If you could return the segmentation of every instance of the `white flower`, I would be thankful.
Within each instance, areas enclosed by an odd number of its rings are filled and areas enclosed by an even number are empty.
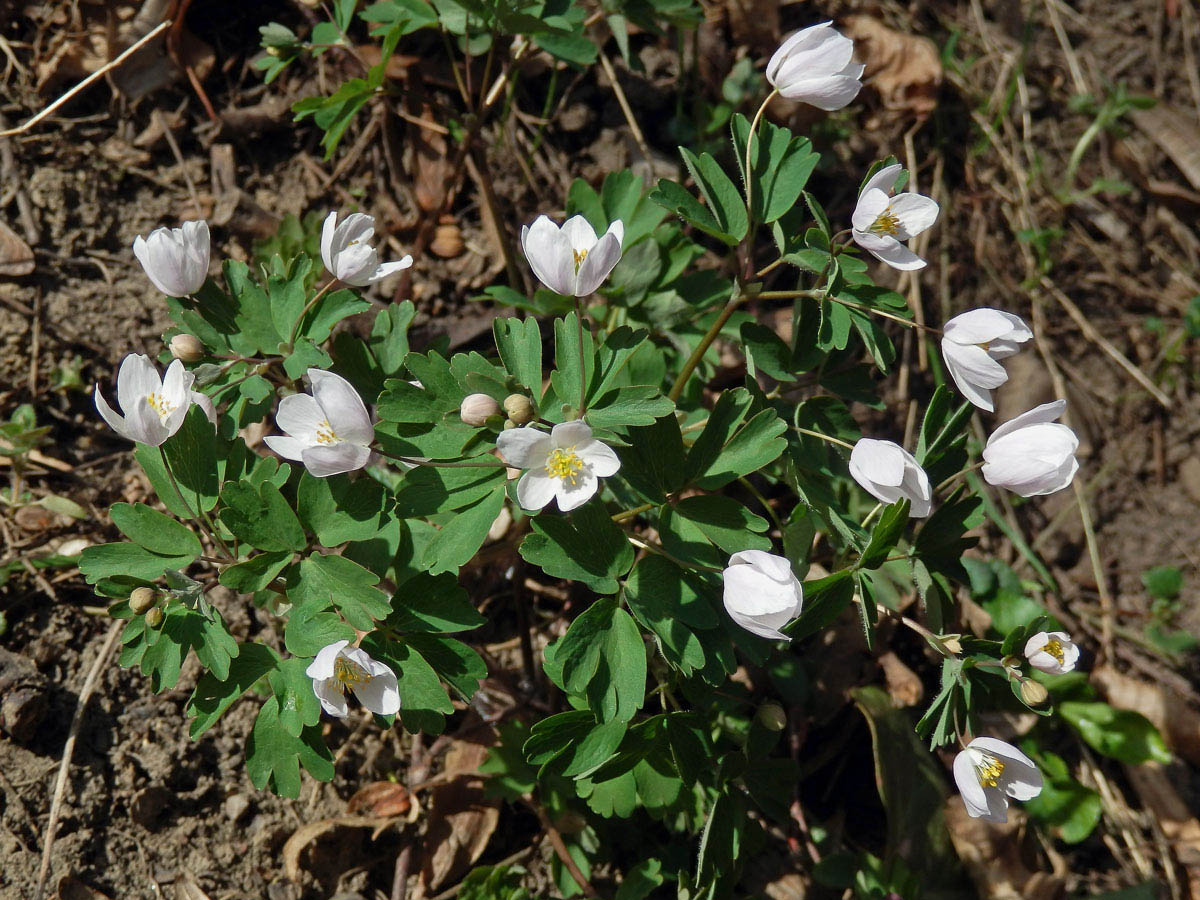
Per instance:
[[[1032,332],[1019,316],[985,307],[963,313],[949,320],[944,326],[941,347],[946,366],[957,387],[973,405],[990,412],[995,411],[991,391],[1008,381],[1007,372],[997,361],[1014,355],[1019,352],[1021,344],[1032,339]]]
[[[854,445],[849,462],[849,470],[855,481],[874,497],[887,504],[892,504],[902,499],[910,500],[910,515],[919,518],[927,517],[931,511],[932,493],[928,476],[909,452],[894,442],[863,438]]]
[[[927,263],[902,243],[932,226],[938,217],[939,207],[935,201],[920,194],[907,192],[889,196],[903,167],[898,163],[882,168],[862,187],[852,219],[852,235],[855,242],[888,265],[901,270],[913,270],[923,268]]]
[[[982,455],[985,461],[981,472],[987,482],[1026,497],[1052,493],[1069,486],[1079,466],[1074,455],[1079,441],[1071,428],[1053,421],[1065,410],[1066,401],[1060,400],[1039,406],[1001,425],[989,438]]]
[[[803,601],[803,587],[793,572],[788,559],[758,550],[744,550],[731,555],[727,568],[723,572],[723,599],[726,610],[735,623],[757,636],[775,640],[790,640],[780,629],[801,612]]]
[[[321,243],[321,255],[326,269],[339,281],[352,286],[363,287],[372,284],[397,271],[408,268],[413,262],[411,255],[405,255],[401,260],[381,264],[376,250],[368,244],[374,234],[374,217],[359,213],[350,214],[338,225],[336,211],[331,211],[323,223]]]
[[[803,102],[826,111],[837,110],[849,104],[859,93],[864,66],[852,61],[853,41],[834,29],[830,21],[799,30],[786,40],[772,56],[766,69],[766,78],[783,97]]]
[[[522,227],[522,246],[529,264],[540,281],[552,290],[562,295],[584,297],[596,291],[621,258],[624,227],[620,220],[612,222],[604,235],[598,238],[593,228],[582,215],[577,215],[569,219],[560,227],[543,214],[531,225]]]
[[[396,675],[390,667],[373,659],[362,649],[348,647],[349,641],[341,640],[325,646],[306,669],[306,675],[312,678],[314,691],[325,712],[336,717],[345,717],[349,712],[345,694],[348,687],[366,710],[379,715],[393,715],[401,708]]]
[[[1043,777],[1033,762],[1014,746],[994,738],[978,737],[971,741],[966,748],[956,755],[953,765],[954,778],[968,813],[971,817],[981,817],[988,821],[1002,823],[1007,821],[1008,797],[1023,801],[1031,799],[1042,791]]]
[[[172,297],[183,297],[193,294],[201,288],[207,277],[210,258],[210,235],[206,220],[184,222],[181,228],[172,229],[163,227],[153,230],[146,239],[138,235],[133,244],[133,252],[151,281],[163,293]]]
[[[276,423],[286,436],[268,436],[263,439],[269,447],[284,458],[301,461],[312,476],[325,477],[362,468],[370,456],[369,446],[374,437],[373,425],[364,403],[349,382],[333,373],[310,367],[307,372],[312,394],[295,394],[281,399],[276,415]]]
[[[1080,656],[1079,648],[1065,632],[1043,632],[1031,636],[1025,645],[1024,653],[1032,667],[1048,674],[1063,674],[1073,671]]]
[[[524,509],[539,510],[556,498],[559,509],[565,513],[587,502],[598,491],[598,479],[616,474],[621,464],[613,450],[592,436],[591,428],[581,419],[555,425],[549,434],[527,426],[502,431],[497,438],[497,448],[508,465],[526,470],[517,486],[517,498]]]
[[[160,378],[156,367],[145,354],[129,354],[122,360],[117,377],[117,401],[124,415],[117,414],[102,396],[99,385],[95,387],[94,401],[98,411],[107,424],[123,438],[152,446],[159,446],[180,429],[192,402],[199,404],[214,425],[216,418],[211,399],[191,389],[196,375],[185,370],[183,363],[175,359],[168,367],[164,377]]]

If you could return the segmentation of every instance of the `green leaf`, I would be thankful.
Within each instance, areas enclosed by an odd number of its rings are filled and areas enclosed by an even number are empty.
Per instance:
[[[554,657],[562,672],[562,686],[571,693],[582,694],[598,669],[602,652],[601,643],[607,630],[611,627],[616,609],[616,602],[609,597],[595,602],[571,623],[563,637],[555,644]]]
[[[409,633],[405,639],[414,648],[418,650],[432,666],[442,680],[464,700],[470,702],[478,691],[480,682],[488,675],[487,665],[477,653],[461,641],[447,636],[423,633]]]
[[[275,485],[267,481],[256,486],[246,481],[227,483],[221,491],[222,508],[219,519],[236,538],[258,549],[270,551],[302,551],[306,544],[304,532],[296,515]]]
[[[755,472],[777,459],[787,447],[787,441],[782,435],[786,431],[787,425],[773,410],[764,409],[747,421],[724,445],[715,459],[701,472],[695,482],[696,486],[704,490],[713,490],[723,486],[739,477]]]
[[[195,651],[200,662],[218,678],[223,680],[229,677],[231,661],[239,651],[238,645],[226,630],[219,616],[214,611],[212,619],[181,605],[172,605],[166,608],[163,622],[157,630],[147,627],[141,617],[133,618],[121,637],[124,647],[120,659],[122,667],[138,665],[144,675],[150,676],[152,689],[157,693],[176,686],[184,659],[190,649]]]
[[[305,472],[301,477],[297,493],[297,512],[302,525],[315,534],[322,546],[333,547],[352,541],[366,541],[375,537],[381,529],[388,500],[383,486],[370,478],[349,479],[336,477],[316,478]]]
[[[278,700],[272,696],[264,704],[259,713],[247,744],[246,765],[252,784],[260,790],[268,787],[280,796],[294,798],[299,796],[301,786],[300,765],[319,781],[331,781],[334,774],[333,758],[323,739],[318,726],[304,728],[299,736],[292,735],[281,721]]]
[[[454,707],[434,668],[408,640],[393,640],[376,632],[363,639],[362,646],[372,657],[389,665],[397,675],[401,704],[400,717],[409,731],[423,730],[438,734],[444,727],[444,717],[454,712]]]
[[[1036,760],[1045,780],[1041,793],[1022,804],[1030,817],[1054,829],[1058,837],[1068,844],[1079,844],[1090,835],[1099,823],[1102,812],[1101,798],[1097,792],[1081,784],[1071,776],[1065,761],[1049,751],[1039,752],[1032,740],[1022,741],[1022,748]]]
[[[194,740],[210,728],[223,715],[226,710],[259,680],[275,668],[278,658],[272,649],[261,643],[238,643],[238,652],[232,660],[226,679],[221,679],[211,672],[206,672],[199,680],[188,702],[187,709],[188,715],[194,717],[189,730],[190,737]]]
[[[293,559],[293,553],[289,551],[262,552],[243,561],[224,568],[219,575],[219,583],[241,593],[254,593],[267,588]]]
[[[820,158],[806,138],[794,136],[789,130],[763,121],[760,126],[751,146],[751,171],[753,213],[755,221],[770,224],[794,207]],[[744,115],[737,114],[732,123],[734,150],[743,179],[745,179],[744,163],[750,123]]]
[[[531,317],[523,320],[512,317],[501,317],[494,321],[493,330],[497,350],[507,372],[532,394],[535,404],[540,400],[542,383],[542,342],[537,320]]]
[[[598,593],[607,594],[615,593],[619,586],[617,579],[626,574],[633,565],[634,551],[622,531],[611,519],[604,505],[597,501],[592,501],[564,516],[541,515],[531,518],[532,533],[525,538],[520,547],[520,553],[525,560],[542,568],[548,575],[582,582]]]
[[[129,542],[119,542],[107,544],[90,546],[82,551],[79,561],[80,570],[88,583],[94,584],[102,579],[117,576],[122,576],[143,581],[153,581],[169,569],[184,569],[194,561],[194,556],[164,556],[150,551],[138,544]]]
[[[196,558],[203,554],[203,549],[198,536],[182,523],[141,503],[134,504],[118,503],[112,506],[110,513],[114,523],[126,537],[154,553],[171,556]]]
[[[675,512],[692,522],[710,540],[728,554],[747,549],[770,549],[770,541],[763,533],[768,529],[768,522],[731,498],[719,495],[699,495],[685,498],[673,505]]]
[[[671,414],[674,410],[674,403],[663,395],[660,387],[645,385],[635,385],[616,388],[597,398],[588,409],[586,416],[587,422],[594,427],[610,429],[623,426],[645,426],[653,424],[658,418]]]
[[[1183,578],[1182,573],[1178,567],[1170,566],[1159,566],[1144,571],[1141,576],[1141,580],[1147,591],[1153,598],[1161,600],[1173,600],[1178,597],[1182,590],[1183,584]]]
[[[502,487],[497,487],[487,496],[473,504],[455,513],[453,517],[446,521],[426,546],[422,557],[424,566],[430,574],[453,572],[473,558],[486,538],[491,527],[503,506],[505,495]]]
[[[312,678],[305,673],[311,660],[293,657],[281,660],[269,674],[269,680],[279,707],[278,713],[280,723],[293,737],[300,737],[305,727],[317,725],[320,720],[321,706],[314,690]]]
[[[335,613],[324,607],[295,606],[288,615],[285,630],[285,646],[288,651],[296,656],[309,658],[314,657],[323,647],[340,640],[353,641],[356,636],[355,630],[348,625]]]
[[[869,543],[859,559],[856,568],[869,570],[878,568],[896,548],[896,544],[906,525],[909,517],[910,503],[905,499],[885,507],[873,529]]]
[[[647,671],[646,651],[638,625],[624,609],[616,609],[601,650],[602,663],[587,689],[589,704],[602,720],[618,719],[624,721],[632,720],[644,702]]]
[[[459,584],[456,576],[448,573],[433,575],[422,572],[404,582],[400,587],[392,603],[394,610],[385,623],[388,627],[400,632],[453,633],[477,628],[487,621],[470,602],[468,594]]]
[[[301,561],[295,583],[289,586],[289,596],[297,607],[305,606],[315,610],[328,608],[331,604],[337,607],[350,625],[361,631],[371,631],[374,627],[374,621],[385,619],[392,611],[387,597],[377,586],[380,577],[343,556],[314,554]]]
[[[732,247],[736,245],[739,239],[725,231],[719,222],[715,214],[705,207],[684,187],[668,179],[660,179],[655,189],[649,198],[698,229]]]
[[[1144,715],[1128,710],[1119,710],[1102,702],[1063,701],[1056,708],[1060,716],[1069,723],[1092,748],[1103,755],[1134,765],[1150,761],[1169,763],[1172,757],[1157,729]]]
[[[596,726],[583,738],[574,743],[569,761],[562,774],[569,777],[584,777],[597,769],[611,757],[620,745],[628,726],[626,721],[613,720]]]
[[[581,350],[578,313],[572,312],[554,322],[555,341],[555,371],[550,375],[556,396],[564,403],[576,407],[579,403],[584,385],[590,385],[595,371],[595,351],[593,338],[589,330],[585,328],[582,333],[582,355]]]
[[[722,232],[739,242],[746,234],[750,225],[743,196],[713,157],[707,153],[703,153],[698,157],[684,147],[679,148],[686,167],[696,183],[709,208],[713,213]]]
[[[198,406],[194,406],[189,410],[180,430],[163,444],[161,449],[138,443],[133,454],[145,472],[159,498],[170,512],[181,518],[195,518],[198,508],[208,512],[216,503],[220,482],[225,466],[226,445],[218,439],[214,429]],[[162,461],[164,452],[171,466],[179,489],[172,482]]]

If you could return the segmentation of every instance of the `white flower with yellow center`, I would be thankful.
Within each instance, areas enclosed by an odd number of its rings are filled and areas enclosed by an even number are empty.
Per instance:
[[[1032,760],[1011,744],[991,737],[978,737],[971,741],[966,748],[956,755],[953,765],[954,778],[969,816],[997,823],[1007,822],[1008,798],[1024,801],[1037,796],[1043,788],[1043,777]]]
[[[598,479],[616,474],[621,463],[612,449],[592,436],[591,428],[581,419],[555,425],[549,434],[528,426],[502,431],[497,439],[497,448],[508,465],[525,470],[517,486],[517,497],[522,507],[529,510],[540,510],[555,499],[563,513],[572,510],[587,502],[598,490]]]
[[[1080,651],[1078,647],[1065,632],[1039,632],[1031,637],[1025,645],[1024,654],[1032,667],[1048,674],[1063,674],[1073,671],[1079,659]]]
[[[124,415],[116,413],[101,394],[99,385],[95,387],[94,401],[100,415],[113,430],[126,439],[152,446],[159,446],[180,429],[192,402],[199,404],[210,420],[215,422],[215,411],[209,398],[191,389],[195,379],[194,373],[186,371],[182,362],[176,359],[168,367],[164,377],[160,377],[156,368],[147,355],[129,354],[122,360],[117,379],[117,401]]]
[[[282,457],[302,462],[314,477],[325,477],[355,470],[365,466],[370,456],[370,444],[375,435],[370,416],[362,400],[347,380],[331,372],[310,368],[307,373],[312,389],[312,394],[295,394],[280,400],[275,422],[286,435],[264,437],[265,443]]]
[[[377,251],[367,243],[374,237],[374,217],[360,213],[349,214],[339,225],[336,211],[331,211],[323,223],[321,243],[322,259],[329,273],[342,283],[362,288],[380,280],[397,271],[410,267],[413,261],[411,255],[406,255],[398,261],[380,263]]]
[[[540,281],[555,292],[567,296],[585,297],[596,291],[621,258],[624,227],[620,220],[612,222],[604,235],[599,237],[585,218],[579,214],[571,218],[560,227],[543,214],[530,225],[522,227],[522,246],[529,264]]]
[[[891,267],[902,270],[922,269],[927,263],[902,243],[934,225],[939,213],[939,206],[934,200],[921,194],[906,192],[890,196],[903,167],[897,163],[882,168],[871,177],[862,188],[852,219],[852,235],[855,242]]]
[[[390,667],[373,659],[363,650],[349,646],[346,639],[328,645],[321,650],[305,671],[313,681],[313,689],[325,712],[336,717],[346,717],[349,712],[346,696],[347,691],[352,692],[366,710],[379,715],[393,715],[401,708],[396,675]]]

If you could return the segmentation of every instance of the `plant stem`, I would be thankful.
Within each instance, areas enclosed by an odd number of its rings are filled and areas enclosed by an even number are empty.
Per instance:
[[[840,439],[815,431],[797,426],[795,426],[795,430],[800,433],[823,440],[829,443],[835,444],[847,449],[853,450],[853,445],[846,442]]]
[[[748,478],[743,476],[738,478],[739,483],[751,494],[764,509],[782,536],[784,529],[783,523],[762,493],[758,490]]]
[[[317,292],[301,311],[292,328],[288,343],[288,347],[293,347],[302,323],[305,317],[312,309],[315,305],[335,284],[339,283],[339,279],[335,277]]]
[[[957,479],[964,476],[980,468],[986,463],[981,460],[949,476],[935,488],[934,493],[939,493]]]
[[[677,402],[683,391],[687,381],[700,363],[708,349],[739,305],[749,296],[742,292],[740,285],[735,285],[731,297],[685,363],[679,375],[673,384],[668,396],[673,402]]]
[[[869,512],[864,519],[860,527],[865,529],[868,525],[880,511],[884,507],[884,503],[881,501],[876,504]]]
[[[578,417],[582,419],[586,410],[587,381],[585,364],[583,314],[580,298],[575,296],[575,307],[577,318],[577,325],[579,349],[580,381],[580,400]]]
[[[745,181],[747,214],[750,221],[750,228],[753,229],[752,193],[751,151],[759,123],[768,105],[778,94],[778,90],[774,89],[764,100],[757,111],[751,123],[747,137],[745,157],[744,176]]]
[[[611,520],[616,523],[621,523],[632,519],[643,513],[655,508],[657,504],[650,503],[646,503],[639,506],[618,513],[611,516]]]
[[[450,461],[426,459],[415,457],[408,457],[390,453],[378,447],[373,447],[374,451],[385,457],[411,465],[450,468],[495,468],[506,467],[506,463],[493,457],[494,462],[489,463],[481,461],[477,462],[464,460],[458,461]]]
[[[185,498],[166,455],[164,447],[160,444],[158,448],[164,467],[173,488],[183,508],[187,511],[188,517],[192,519],[216,547],[222,551],[228,561],[236,558],[216,533],[208,519],[201,508],[198,499],[197,508],[199,514],[193,513],[190,505]]]

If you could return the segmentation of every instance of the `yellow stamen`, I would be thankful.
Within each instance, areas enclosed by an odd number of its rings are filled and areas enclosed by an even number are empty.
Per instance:
[[[147,403],[158,415],[161,422],[165,423],[169,415],[177,408],[177,404],[171,403],[160,393],[153,393],[147,396]]]
[[[328,420],[323,420],[316,428],[316,442],[323,445],[328,445],[337,443],[341,441],[340,437],[334,432],[331,425]]]
[[[992,755],[983,755],[981,760],[976,765],[980,783],[984,788],[993,788],[997,786],[1005,768],[1005,763]]]
[[[355,662],[343,656],[337,656],[334,663],[334,676],[340,689],[344,692],[346,688],[353,688],[358,685],[369,683],[374,677]]]
[[[1049,641],[1040,649],[1054,658],[1060,666],[1064,664],[1065,660],[1065,654],[1064,649],[1060,641],[1055,638]]]
[[[589,251],[586,249],[581,250],[573,249],[574,265],[577,273],[581,265],[587,257]]]
[[[567,481],[573,486],[578,483],[578,477],[583,468],[583,462],[575,451],[575,446],[568,448],[556,448],[549,454],[545,468],[546,473],[551,477]]]
[[[894,236],[899,232],[900,223],[898,217],[889,206],[877,217],[868,230],[876,234]]]

